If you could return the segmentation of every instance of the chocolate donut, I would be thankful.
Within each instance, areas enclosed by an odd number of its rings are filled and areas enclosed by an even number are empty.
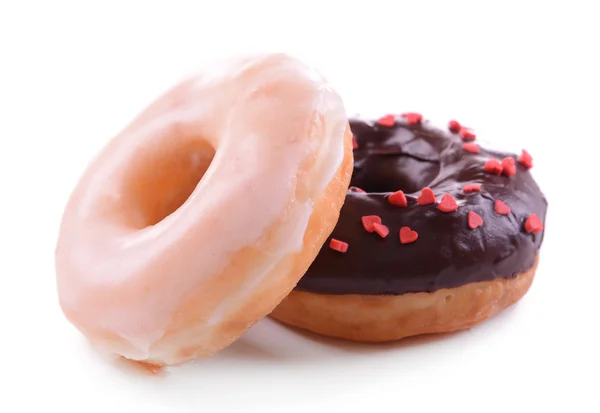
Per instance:
[[[415,112],[399,116],[387,115],[377,121],[351,119],[350,124],[354,137],[354,169],[350,187],[337,224],[329,240],[291,294],[277,308],[271,315],[282,322],[323,334],[363,341],[389,341],[412,335],[452,331],[471,326],[497,313],[523,296],[532,282],[543,238],[547,201],[528,170],[533,166],[531,156],[524,150],[519,156],[483,148],[476,143],[474,132],[452,120],[445,129],[436,127]]]

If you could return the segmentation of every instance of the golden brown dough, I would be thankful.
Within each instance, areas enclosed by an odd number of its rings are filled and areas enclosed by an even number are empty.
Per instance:
[[[406,294],[398,296],[376,296],[352,294],[344,295],[319,294],[301,291],[294,291],[284,299],[276,309],[271,313],[272,317],[284,323],[320,334],[357,341],[376,342],[392,341],[415,335],[450,332],[470,327],[491,317],[519,300],[531,286],[538,263],[538,256],[533,267],[513,278],[498,278],[493,281],[471,283],[457,288],[443,289],[430,293],[423,292]]]

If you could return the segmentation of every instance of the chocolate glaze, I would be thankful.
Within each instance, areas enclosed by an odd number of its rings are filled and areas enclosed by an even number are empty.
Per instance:
[[[360,146],[354,152],[355,162],[351,185],[364,189],[366,193],[349,189],[336,227],[307,272],[297,285],[297,290],[328,294],[397,295],[412,292],[430,292],[443,288],[451,288],[478,281],[489,281],[499,277],[511,277],[530,268],[541,245],[544,232],[528,234],[523,227],[526,218],[534,212],[544,223],[547,206],[547,201],[528,170],[517,162],[517,175],[512,177],[492,175],[484,172],[483,165],[491,156],[500,159],[517,155],[482,149],[478,155],[464,150],[459,134],[433,127],[426,121],[411,126],[399,117],[394,127],[381,126],[375,122],[352,119],[349,124]],[[451,194],[459,205],[457,212],[445,213],[437,209],[437,204],[419,206],[415,200],[426,185],[434,191],[438,203],[445,192]],[[391,232],[385,239],[364,229],[360,218],[366,215],[378,215]],[[402,245],[399,240],[399,228],[407,226],[419,233],[417,242]],[[386,198],[399,188],[405,192],[409,205],[403,208],[389,204]],[[473,210],[484,219],[483,226],[471,231],[467,224],[467,213]],[[349,249],[345,254],[328,248],[331,237],[349,243]],[[494,202],[498,198],[510,206],[511,214],[504,216],[494,213]],[[463,186],[469,183],[482,184],[481,192],[463,193]]]

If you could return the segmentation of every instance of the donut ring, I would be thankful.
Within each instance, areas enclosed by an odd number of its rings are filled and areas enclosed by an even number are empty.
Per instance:
[[[547,202],[529,171],[533,163],[527,151],[520,156],[487,149],[474,142],[476,135],[453,120],[446,131],[436,127],[414,112],[400,116],[388,115],[376,121],[350,119],[350,125],[355,137],[355,159],[351,187],[332,236],[295,289],[272,313],[273,317],[285,323],[322,334],[362,341],[389,341],[420,334],[449,332],[469,327],[495,314],[521,298],[532,283],[543,238]]]
[[[170,89],[113,139],[85,171],[65,207],[56,250],[56,274],[60,305],[67,318],[101,351],[158,366],[176,364],[211,355],[229,345],[258,320],[266,315],[286,296],[307,269],[336,223],[351,175],[352,162],[351,135],[341,99],[317,73],[291,57],[279,54],[243,57],[220,62]]]

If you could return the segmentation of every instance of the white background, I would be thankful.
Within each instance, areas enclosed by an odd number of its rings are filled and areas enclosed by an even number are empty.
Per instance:
[[[268,3],[260,1],[130,2],[1,1],[0,6],[0,341],[0,411],[125,412],[215,412],[426,411],[544,411],[550,407],[576,412],[600,411],[598,395],[599,354],[597,290],[600,286],[600,271],[597,266],[600,159],[598,119],[600,115],[600,25],[593,1],[445,2],[345,2],[309,1]],[[352,345],[296,333],[265,319],[234,345],[213,358],[173,370],[163,377],[143,376],[99,357],[61,315],[55,290],[53,256],[62,207],[90,158],[152,99],[203,62],[223,56],[252,51],[285,51],[314,64],[329,78],[345,100],[349,115],[415,111],[444,122],[454,117],[473,127],[481,138],[516,151],[526,147],[534,156],[534,174],[550,203],[540,266],[532,289],[519,304],[478,327],[442,339],[414,340],[383,346]]]

